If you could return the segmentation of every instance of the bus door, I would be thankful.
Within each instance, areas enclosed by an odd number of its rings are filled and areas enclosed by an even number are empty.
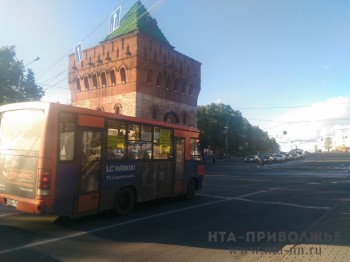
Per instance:
[[[175,194],[182,193],[184,192],[184,169],[185,149],[185,138],[183,138],[175,137],[175,149],[176,153],[175,157],[176,161],[175,170],[175,186],[174,190]]]
[[[97,211],[99,202],[99,196],[101,165],[101,159],[102,131],[98,129],[94,128],[82,128],[79,133],[79,147],[80,152],[79,157],[79,163],[80,165],[78,175],[78,203],[77,210],[78,214],[81,213]]]

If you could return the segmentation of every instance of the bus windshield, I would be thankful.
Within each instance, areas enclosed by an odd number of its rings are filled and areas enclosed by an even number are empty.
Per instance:
[[[40,147],[40,140],[42,131],[42,127],[44,122],[44,111],[36,109],[35,110],[26,109],[22,110],[17,110],[2,112],[0,116],[0,150],[12,150],[25,151],[38,152]]]

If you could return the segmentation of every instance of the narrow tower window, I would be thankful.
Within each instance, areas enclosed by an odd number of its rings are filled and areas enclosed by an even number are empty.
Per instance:
[[[84,78],[84,82],[85,90],[88,91],[89,89],[89,83],[88,78],[86,75]]]
[[[76,84],[76,86],[77,92],[81,92],[81,89],[80,82],[79,78],[76,78],[76,82],[75,80]]]
[[[126,83],[126,73],[124,68],[121,68],[120,70],[120,74],[121,80],[123,84]]]
[[[106,77],[105,72],[102,72],[101,75],[101,79],[102,87],[105,87],[106,85]]]
[[[160,73],[158,73],[157,80],[157,87],[160,87],[162,83],[162,74]]]
[[[110,79],[111,83],[113,86],[116,85],[116,79],[115,72],[116,71],[112,70],[110,72]]]
[[[149,86],[152,82],[152,70],[148,70],[147,79],[147,83]]]

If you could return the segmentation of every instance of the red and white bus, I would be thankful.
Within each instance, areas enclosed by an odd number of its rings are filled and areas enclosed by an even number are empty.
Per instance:
[[[35,214],[51,214],[74,217],[97,213],[113,209],[119,214],[125,214],[131,211],[135,203],[171,196],[184,195],[190,198],[202,187],[205,170],[201,158],[199,147],[199,130],[158,121],[148,120],[120,115],[55,103],[37,102],[28,102],[5,105],[0,107],[0,204],[14,207],[20,211]]]

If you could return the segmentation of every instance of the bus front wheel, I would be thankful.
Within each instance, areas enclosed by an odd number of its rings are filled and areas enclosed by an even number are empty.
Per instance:
[[[134,190],[130,187],[126,187],[121,189],[119,189],[121,190],[117,193],[114,206],[115,213],[119,215],[125,215],[129,213],[133,208],[135,204],[136,197],[135,196]]]
[[[196,188],[197,190],[196,183],[195,179],[191,178],[193,179],[190,179],[189,184],[188,182],[187,189],[185,195],[186,199],[191,199],[195,196]]]

